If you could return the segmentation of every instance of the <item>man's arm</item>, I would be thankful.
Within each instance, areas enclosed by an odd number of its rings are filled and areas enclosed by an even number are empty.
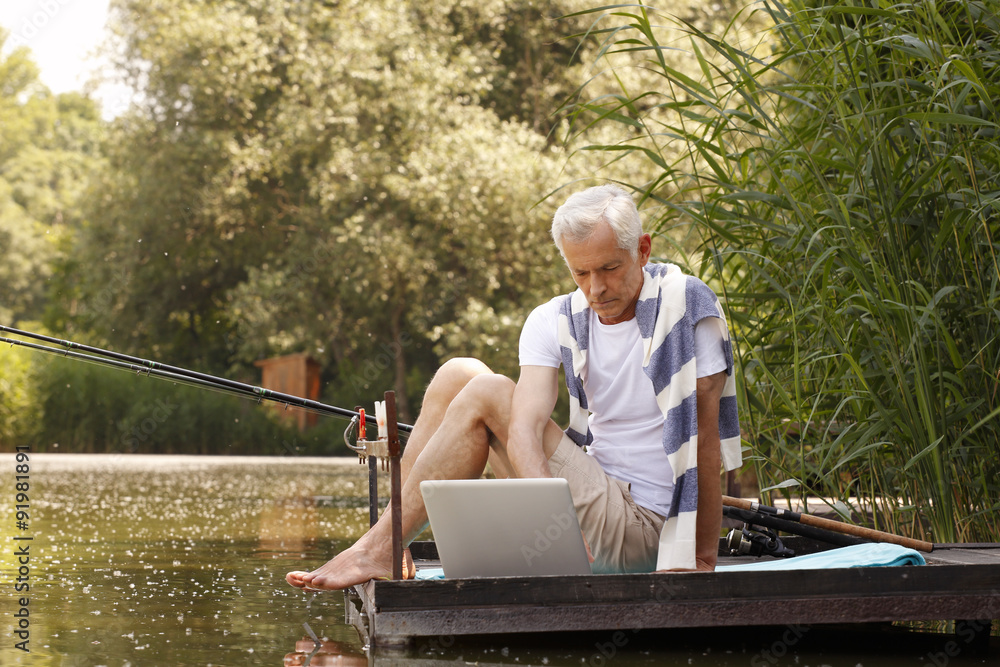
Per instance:
[[[698,497],[696,531],[696,562],[698,571],[713,571],[716,565],[722,520],[721,457],[721,444],[719,432],[719,406],[727,375],[724,371],[697,379],[698,448],[697,453],[698,479]]]
[[[520,376],[514,390],[510,416],[507,447],[509,460],[519,477],[551,477],[543,436],[545,429],[549,422],[558,397],[558,368],[542,366],[522,366]]]
[[[522,366],[520,376],[514,390],[510,415],[507,448],[508,459],[519,477],[553,477],[547,461],[554,452],[560,438],[558,427],[550,419],[558,397],[558,368],[539,366]],[[581,531],[588,558],[592,564],[594,559],[585,533]],[[547,442],[550,449],[546,450],[544,434],[547,426],[557,431]]]

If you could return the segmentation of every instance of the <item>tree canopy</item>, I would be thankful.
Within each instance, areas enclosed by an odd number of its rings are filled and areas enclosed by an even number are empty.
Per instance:
[[[120,0],[111,7],[117,69],[140,93],[140,102],[111,126],[102,145],[106,162],[76,248],[61,326],[93,333],[119,347],[215,370],[237,370],[264,356],[306,351],[324,364],[336,398],[353,402],[395,388],[403,415],[412,416],[406,396],[417,396],[442,357],[475,353],[515,373],[516,336],[526,308],[566,286],[564,271],[547,234],[550,206],[534,206],[568,177],[563,150],[553,139],[554,109],[575,87],[579,51],[560,37],[570,31],[552,19],[571,12],[572,1],[535,4],[526,0],[342,3],[153,1]]]
[[[88,187],[89,175],[99,161],[97,140],[100,124],[96,105],[79,93],[52,95],[38,80],[38,70],[26,47],[18,47],[0,61],[0,321],[39,319],[44,313],[54,268],[64,255],[69,241],[68,234],[81,223],[80,205]],[[0,50],[8,36],[0,28]]]
[[[506,374],[517,375],[517,336],[529,309],[573,285],[548,236],[549,220],[562,188],[630,175],[640,183],[656,171],[637,161],[626,164],[580,148],[623,138],[605,125],[570,129],[565,105],[589,79],[588,92],[604,85],[591,69],[601,42],[581,39],[594,20],[580,13],[584,0],[486,0],[323,2],[187,0],[116,0],[111,6],[110,70],[137,91],[131,108],[110,123],[101,122],[86,99],[22,92],[36,77],[26,52],[9,61],[3,104],[41,109],[59,99],[62,145],[45,144],[37,133],[17,155],[22,167],[41,149],[78,151],[52,162],[53,169],[76,170],[74,178],[19,167],[17,209],[0,211],[0,218],[18,250],[7,284],[21,291],[9,320],[43,317],[48,329],[68,338],[253,382],[260,378],[252,362],[265,357],[305,351],[322,363],[326,402],[349,406],[368,403],[395,388],[402,418],[409,422],[431,373],[449,356],[475,355]],[[636,66],[620,76],[622,81],[642,81],[645,69]],[[5,151],[26,135],[13,123]],[[26,214],[44,223],[20,224]]]

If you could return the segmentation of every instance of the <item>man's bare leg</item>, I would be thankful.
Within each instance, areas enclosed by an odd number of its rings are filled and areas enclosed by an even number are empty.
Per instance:
[[[448,407],[457,395],[474,376],[494,373],[484,362],[474,358],[462,357],[448,360],[438,369],[425,391],[420,413],[408,438],[400,461],[401,485],[404,485],[414,462],[426,444],[440,426]],[[413,578],[416,572],[414,564],[408,548],[403,549],[403,578]]]
[[[470,380],[478,375],[493,374],[487,365],[474,358],[455,358],[446,362],[435,374],[425,393],[420,413],[408,438],[401,459],[401,482],[404,488],[414,462],[442,422],[449,406],[454,399]],[[302,588],[306,585],[304,578],[310,573],[299,571],[288,573],[286,580],[293,586]],[[404,551],[404,577],[412,575],[412,561],[408,549]]]
[[[476,376],[493,374],[490,368],[478,359],[470,358],[454,358],[444,363],[435,374],[424,395],[420,413],[408,438],[401,459],[401,480],[404,486],[414,462],[442,423],[448,407],[470,380]]]
[[[475,374],[453,399],[442,417],[437,419],[437,427],[429,438],[425,439],[416,455],[411,458],[408,473],[402,489],[402,524],[404,545],[409,544],[428,524],[418,483],[425,479],[459,479],[479,477],[491,458],[502,470],[512,470],[505,452],[506,434],[514,383],[506,377],[489,374]],[[291,572],[285,578],[292,586],[324,589],[341,589],[376,578],[389,576],[392,570],[391,555],[391,517],[386,511],[376,524],[354,545],[311,573]],[[546,431],[546,448],[553,451],[562,433],[553,421]],[[490,433],[497,437],[491,440]]]

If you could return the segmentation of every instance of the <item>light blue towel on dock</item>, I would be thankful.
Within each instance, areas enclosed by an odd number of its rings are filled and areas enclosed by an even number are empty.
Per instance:
[[[923,565],[927,562],[918,551],[898,545],[885,543],[866,543],[843,547],[806,555],[783,559],[778,559],[733,565],[717,566],[716,571],[722,572],[745,571],[819,569],[829,569],[863,567],[880,567],[910,565]]]
[[[436,568],[418,568],[416,574],[415,580],[424,580],[445,579],[443,568],[438,567]]]
[[[924,557],[916,550],[888,543],[866,543],[833,549],[821,552],[789,558],[768,560],[734,565],[720,565],[715,568],[717,572],[763,571],[771,570],[778,571],[816,569],[830,569],[864,567],[883,567],[926,564]],[[422,568],[417,571],[416,579],[423,580],[444,579],[443,568]]]

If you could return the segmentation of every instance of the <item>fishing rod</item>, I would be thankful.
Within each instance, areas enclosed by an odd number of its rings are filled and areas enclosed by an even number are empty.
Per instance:
[[[871,542],[871,540],[815,527],[779,518],[773,515],[724,505],[722,516],[740,521],[749,526],[758,526],[776,531],[780,531],[841,547]],[[738,547],[744,544],[745,539],[740,539],[741,535],[734,530],[726,537],[729,549],[743,553],[749,552]]]
[[[247,398],[272,401],[318,413],[352,419],[361,417],[358,412],[308,399],[179,367],[53,337],[0,325],[0,332],[3,332],[60,346],[56,348],[7,337],[0,335],[0,342],[24,347],[58,356],[84,361],[203,388],[215,389]],[[397,428],[402,431],[412,431],[412,425],[398,423]],[[374,415],[365,415],[365,423],[377,424]]]
[[[783,520],[797,528],[810,527],[874,542],[887,542],[929,553],[933,551],[934,543],[908,538],[881,531],[802,513],[767,506],[753,501],[723,496],[723,507],[735,508],[757,516],[762,525],[767,525],[764,521],[770,519],[770,527],[776,527],[773,520]],[[789,528],[778,528],[797,534],[803,534]]]

